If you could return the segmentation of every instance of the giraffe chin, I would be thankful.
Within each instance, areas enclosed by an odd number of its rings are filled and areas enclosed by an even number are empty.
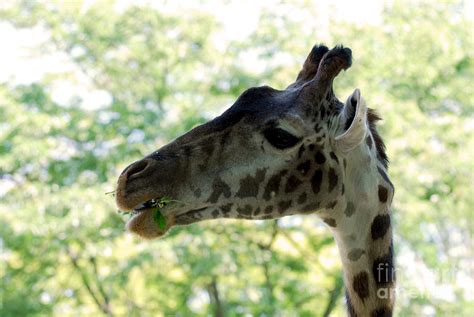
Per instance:
[[[175,224],[175,219],[174,215],[165,215],[166,223],[166,227],[163,229],[161,229],[154,219],[153,212],[156,208],[150,208],[148,209],[142,210],[137,214],[136,214],[128,221],[126,225],[126,229],[130,232],[135,234],[145,239],[153,239],[161,237],[166,234],[169,229]]]

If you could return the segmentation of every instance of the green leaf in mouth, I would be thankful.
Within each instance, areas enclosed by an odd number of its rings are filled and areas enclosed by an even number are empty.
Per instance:
[[[166,227],[166,218],[162,215],[161,210],[161,209],[172,201],[171,198],[167,197],[163,197],[159,199],[157,203],[157,207],[154,211],[153,217],[155,222],[156,222],[161,230],[164,230]]]
[[[160,208],[161,207],[159,207],[154,210],[154,214],[153,216],[154,220],[158,225],[161,230],[164,230],[166,227],[166,219],[162,214]]]

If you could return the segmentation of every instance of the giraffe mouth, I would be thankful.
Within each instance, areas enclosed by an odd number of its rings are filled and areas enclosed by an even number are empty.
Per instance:
[[[158,207],[158,199],[151,199],[149,200],[144,202],[140,204],[135,206],[131,211],[118,211],[122,213],[126,213],[128,212],[130,217],[129,220],[129,221],[135,216],[139,215],[139,214],[144,212],[149,209],[156,209],[154,208]]]
[[[162,209],[166,206],[160,205],[160,199],[158,198],[154,198],[146,201],[137,205],[134,207],[129,211],[124,211],[121,213],[128,213],[129,217],[127,221],[127,224],[132,223],[133,219],[146,212],[150,210],[151,211],[155,210],[158,208]]]
[[[167,203],[163,204],[163,198],[154,198],[135,206],[129,213],[130,217],[126,223],[126,227],[129,232],[136,234],[146,239],[153,239],[163,236],[172,227],[178,225],[186,225],[200,220],[196,215],[208,208],[208,206],[197,208],[188,208],[191,206],[179,205],[172,205]]]
[[[142,211],[143,211],[150,208],[155,208],[158,206],[159,200],[158,198],[154,198],[156,199],[151,199],[145,202],[140,204],[133,208],[132,214],[139,213]]]

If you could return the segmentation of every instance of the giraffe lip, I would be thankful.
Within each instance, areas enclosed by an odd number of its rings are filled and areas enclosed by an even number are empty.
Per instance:
[[[157,218],[156,209],[158,208],[148,207],[139,208],[139,210],[134,210],[131,215],[126,224],[126,227],[129,232],[136,234],[142,237],[142,238],[151,239],[157,238],[163,236],[172,227],[176,225],[187,225],[201,220],[193,214],[209,208],[208,206],[192,209],[179,209],[182,210],[187,210],[181,214],[178,210],[172,208],[163,213],[161,209],[158,210],[162,213]]]
[[[151,199],[144,202],[134,207],[130,212],[130,217],[129,221],[136,216],[150,209],[154,209],[154,208],[158,207],[159,201],[158,197],[154,199]]]

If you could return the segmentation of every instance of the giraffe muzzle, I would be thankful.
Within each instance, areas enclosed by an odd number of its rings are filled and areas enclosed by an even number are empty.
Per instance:
[[[173,194],[171,188],[172,188],[173,178],[170,177],[168,170],[173,168],[173,162],[160,162],[151,158],[145,158],[129,165],[121,174],[117,182],[116,197],[116,202],[119,209],[126,212],[135,211],[142,211],[151,208],[156,207],[158,200],[164,197],[171,197]]]

